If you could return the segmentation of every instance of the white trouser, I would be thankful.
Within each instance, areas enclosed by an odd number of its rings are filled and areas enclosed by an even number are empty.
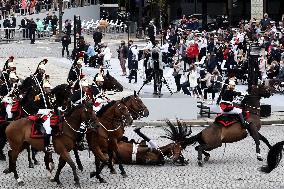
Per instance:
[[[222,108],[221,111],[222,114],[241,114],[242,113],[242,109],[234,107],[233,110],[232,110],[228,112],[226,112],[222,111]]]
[[[147,143],[149,143],[151,149],[158,149],[158,145],[152,140],[151,140]]]
[[[50,111],[52,110],[48,109],[39,109],[37,114],[40,114],[44,116],[44,115],[47,116],[47,120],[43,123],[43,126],[46,132],[46,134],[51,134],[51,129],[52,131],[50,124]]]
[[[50,124],[50,118],[49,115],[47,119],[43,124],[43,126],[46,132],[46,134],[50,134],[49,135],[51,134],[51,129],[52,131]]]
[[[13,117],[13,113],[11,112],[12,108],[12,104],[7,104],[6,108],[7,118],[10,119]]]

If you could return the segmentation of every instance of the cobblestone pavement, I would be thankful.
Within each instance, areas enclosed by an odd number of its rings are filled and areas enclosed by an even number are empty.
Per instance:
[[[79,153],[84,166],[84,171],[79,173],[81,181],[82,188],[98,188],[105,189],[109,188],[118,189],[135,189],[142,188],[146,189],[155,188],[167,189],[208,188],[245,189],[250,188],[257,189],[280,188],[284,188],[283,178],[284,164],[282,161],[276,170],[269,174],[261,173],[256,169],[264,164],[264,162],[258,162],[255,153],[255,147],[252,138],[247,138],[244,140],[236,143],[224,145],[217,149],[212,151],[210,160],[202,168],[197,166],[197,153],[194,149],[194,146],[189,146],[184,152],[185,157],[189,159],[189,165],[185,166],[177,166],[170,164],[163,166],[150,166],[124,165],[128,175],[128,178],[122,178],[121,174],[113,175],[110,174],[106,168],[103,172],[103,177],[107,180],[107,184],[101,184],[95,179],[89,179],[89,173],[95,169],[93,156],[90,157],[87,151]],[[20,188],[56,188],[56,183],[51,183],[47,177],[47,171],[44,169],[42,152],[37,156],[41,163],[33,169],[28,169],[27,153],[23,151],[18,160],[18,169],[20,176],[25,182],[25,186]],[[261,133],[267,137],[273,145],[283,139],[282,133],[284,132],[284,127],[274,126],[266,126],[261,129]],[[142,128],[142,131],[152,138],[161,146],[171,142],[159,137],[164,134],[163,128]],[[62,171],[61,176],[61,180],[65,188],[73,188],[73,176],[70,167],[66,166]],[[16,183],[12,174],[6,175],[0,173],[0,184],[1,188],[16,188]],[[126,137],[138,139],[132,128],[126,128]],[[262,154],[266,157],[267,151],[267,147],[261,143]],[[1,172],[7,167],[7,162],[0,162]],[[197,127],[193,127],[193,133],[196,134],[203,128]],[[59,156],[55,155],[56,163]],[[7,153],[8,146],[5,150]]]

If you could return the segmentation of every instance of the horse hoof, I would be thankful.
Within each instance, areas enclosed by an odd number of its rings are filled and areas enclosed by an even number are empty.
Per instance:
[[[96,174],[96,172],[91,172],[90,174],[90,178],[93,178]]]
[[[270,173],[272,170],[267,166],[263,166],[257,169],[257,170],[264,173]]]
[[[263,161],[263,159],[261,155],[262,154],[257,153],[257,160],[259,161]]]
[[[111,170],[110,173],[113,174],[117,174],[116,170]]]
[[[209,161],[210,156],[205,156],[204,159],[205,162]]]
[[[20,186],[24,186],[25,185],[23,181],[19,181],[18,184]]]
[[[3,172],[4,174],[8,174],[11,173],[10,169],[8,168],[6,168]]]
[[[29,166],[29,168],[34,168],[34,164],[30,163]]]
[[[81,187],[80,183],[76,183],[74,184],[76,188],[81,188]]]
[[[202,161],[198,161],[198,165],[201,167],[203,167],[203,162]]]
[[[100,183],[107,183],[105,179],[102,178],[98,181],[100,181]]]
[[[125,173],[123,173],[121,174],[123,178],[127,178],[129,176]]]

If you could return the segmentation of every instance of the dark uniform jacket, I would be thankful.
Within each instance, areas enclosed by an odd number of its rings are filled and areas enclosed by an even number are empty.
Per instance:
[[[73,82],[74,82],[79,79],[80,75],[80,69],[76,67],[74,67],[72,66],[69,72],[67,80],[68,83]]]

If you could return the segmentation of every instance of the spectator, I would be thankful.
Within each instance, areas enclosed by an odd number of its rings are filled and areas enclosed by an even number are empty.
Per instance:
[[[71,39],[69,35],[65,34],[61,39],[62,45],[62,57],[64,57],[64,53],[66,49],[67,55],[68,58],[69,56],[69,52],[68,47],[71,43]]]

